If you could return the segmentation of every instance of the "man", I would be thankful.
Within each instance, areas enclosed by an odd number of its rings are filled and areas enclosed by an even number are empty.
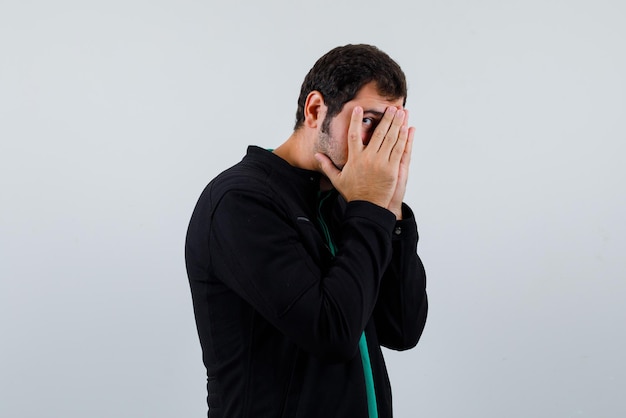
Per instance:
[[[186,260],[194,307],[195,317],[208,376],[208,417],[345,417],[392,417],[391,391],[380,345],[399,351],[415,347],[426,321],[427,304],[424,268],[416,253],[417,229],[411,209],[403,204],[414,132],[408,125],[405,76],[399,66],[385,53],[370,45],[348,45],[333,49],[317,61],[304,80],[300,94],[294,133],[274,151],[251,146],[243,160],[214,179],[202,193],[191,218],[186,240]]]

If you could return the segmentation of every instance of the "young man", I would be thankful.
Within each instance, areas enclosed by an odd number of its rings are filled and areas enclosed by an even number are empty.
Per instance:
[[[208,417],[370,418],[392,417],[391,390],[380,346],[402,351],[415,346],[423,330],[427,311],[424,268],[416,252],[418,234],[412,211],[403,203],[414,132],[405,109],[406,83],[402,70],[387,54],[370,45],[348,45],[333,49],[317,61],[304,80],[298,102],[294,134],[272,152],[251,145],[242,161],[215,178],[204,190],[191,217],[186,244],[186,260],[194,307],[195,317],[208,376]]]

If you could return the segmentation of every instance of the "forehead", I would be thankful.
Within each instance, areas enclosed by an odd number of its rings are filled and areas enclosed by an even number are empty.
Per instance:
[[[354,106],[361,106],[365,109],[370,108],[380,111],[384,111],[388,106],[403,107],[404,98],[402,97],[395,99],[390,99],[387,97],[381,95],[378,90],[375,82],[370,82],[363,86],[357,93],[353,99],[346,104],[350,103]]]

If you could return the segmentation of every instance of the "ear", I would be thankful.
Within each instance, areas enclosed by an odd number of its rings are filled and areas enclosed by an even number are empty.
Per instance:
[[[318,91],[314,90],[309,93],[306,99],[304,109],[304,125],[310,128],[314,129],[321,125],[325,117],[327,109],[322,94]]]

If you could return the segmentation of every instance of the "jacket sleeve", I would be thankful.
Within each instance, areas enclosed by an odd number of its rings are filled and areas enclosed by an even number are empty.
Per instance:
[[[374,313],[374,319],[379,340],[382,346],[397,350],[403,350],[411,348],[417,344],[425,325],[427,315],[428,305],[426,290],[426,277],[423,265],[416,251],[417,247],[418,235],[415,219],[409,206],[403,205],[403,220],[397,222],[393,234],[393,254],[392,259],[383,277],[378,300]]]
[[[280,198],[260,191],[244,190],[231,190],[224,194],[216,206],[212,218],[208,239],[211,275],[218,278],[243,298],[271,323],[303,349],[326,359],[341,361],[356,356],[361,333],[372,314],[377,300],[380,281],[392,255],[392,233],[395,219],[389,211],[367,202],[352,202],[347,205],[342,230],[344,241],[329,268],[324,268],[304,246],[302,234],[317,232],[312,222],[305,219],[297,220],[303,224],[297,227],[277,202]]]

